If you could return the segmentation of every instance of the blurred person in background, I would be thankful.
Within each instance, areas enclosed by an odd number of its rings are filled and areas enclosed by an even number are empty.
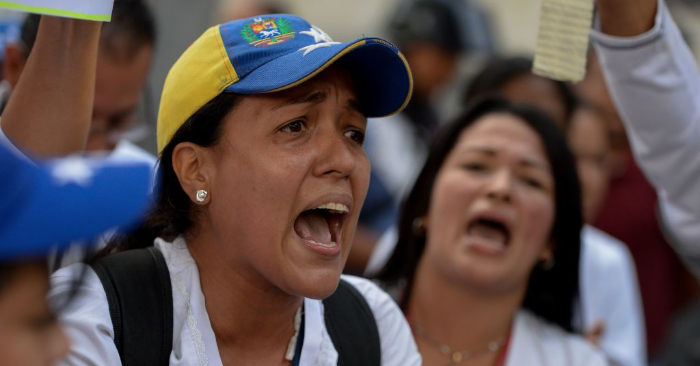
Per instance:
[[[373,167],[368,195],[362,211],[356,237],[346,270],[352,273],[362,273],[381,233],[396,223],[398,214],[398,207],[410,188],[425,158],[429,141],[440,124],[441,117],[435,105],[436,100],[456,75],[460,59],[468,52],[491,51],[493,46],[489,22],[481,8],[469,1],[457,0],[411,0],[401,2],[388,21],[389,38],[402,50],[412,69],[414,85],[414,92],[410,101],[402,113],[390,117],[378,124],[370,124],[368,137],[364,145]]]
[[[609,177],[608,161],[611,149],[608,129],[602,115],[597,109],[577,99],[568,84],[532,74],[532,60],[526,58],[514,57],[493,60],[475,77],[465,93],[465,103],[469,103],[480,96],[497,93],[516,103],[532,105],[547,113],[568,136],[568,141],[576,159],[583,195],[583,209],[585,224],[581,236],[580,289],[580,307],[576,316],[576,325],[591,341],[600,346],[612,361],[620,365],[641,366],[646,364],[646,353],[643,314],[634,262],[624,244],[590,225],[606,197]]]
[[[615,365],[630,366],[641,366],[646,365],[647,356],[643,309],[634,261],[625,244],[590,225],[607,195],[609,180],[609,165],[610,139],[606,123],[598,110],[582,102],[576,109],[567,130],[569,144],[576,158],[578,171],[582,187],[583,208],[585,223],[582,234],[580,299],[582,328],[590,340],[601,348]]]
[[[153,155],[129,141],[137,108],[141,100],[155,46],[156,31],[153,15],[144,0],[115,0],[111,22],[105,24],[101,35],[91,124],[85,150],[90,153],[108,153],[112,159],[146,162],[154,166],[156,159]],[[18,43],[8,43],[5,49],[4,75],[11,89],[15,88],[25,67],[27,60],[33,49],[36,40],[40,16],[30,14],[23,22]],[[38,140],[51,138],[50,134],[43,131],[31,131]],[[41,149],[32,153],[43,155]]]
[[[613,102],[624,126],[634,158],[658,194],[658,215],[667,238],[696,276],[700,276],[700,190],[700,150],[700,122],[698,118],[700,107],[700,77],[695,60],[663,0],[622,1],[599,1],[599,18],[592,33],[602,71]],[[670,365],[693,364],[698,363],[697,350],[697,331],[692,331],[692,324],[699,324],[684,317],[686,322],[685,331],[672,337],[669,343],[678,343],[668,349],[675,356],[662,360]],[[651,266],[657,263],[669,266],[673,263],[662,258],[649,258],[649,268],[641,269],[655,275]],[[678,280],[665,275],[663,285],[673,289]]]
[[[113,161],[136,162],[148,163],[154,171],[156,156],[133,143],[130,139],[138,140],[144,129],[135,128],[135,114],[142,97],[155,45],[156,30],[153,15],[144,0],[115,0],[113,8],[112,20],[104,25],[100,37],[91,121],[86,142],[77,151],[84,151],[93,156],[106,156]],[[24,19],[17,42],[9,42],[5,48],[4,74],[10,89],[15,89],[25,68],[35,44],[41,16],[31,13]],[[76,152],[67,150],[54,150],[45,141],[56,140],[56,135],[63,132],[48,128],[17,128],[2,122],[0,133],[6,133],[12,142],[26,140],[30,143],[21,143],[23,151],[35,156],[58,156]],[[52,270],[81,260],[85,255],[82,243],[73,248],[68,248],[52,257]],[[103,247],[113,232],[108,232],[93,245],[98,249]]]
[[[71,295],[56,298],[60,303],[52,303],[56,308],[50,308],[46,300],[49,287],[46,256],[58,243],[61,247],[74,240],[90,239],[109,228],[132,226],[147,210],[152,186],[150,166],[143,163],[126,164],[122,162],[110,165],[104,160],[72,158],[36,164],[14,149],[32,150],[32,144],[42,141],[22,139],[23,134],[13,135],[14,126],[58,125],[59,130],[68,129],[43,142],[43,148],[62,150],[78,149],[85,144],[87,128],[81,138],[70,135],[71,125],[89,125],[99,36],[101,23],[54,17],[43,17],[36,43],[37,50],[28,60],[25,74],[17,85],[15,93],[9,101],[2,121],[15,145],[0,136],[0,184],[3,188],[3,198],[0,207],[0,314],[0,366],[50,366],[68,353],[68,343],[56,320],[55,314],[70,300]],[[73,289],[79,285],[80,276],[71,278]]]
[[[557,124],[560,128],[565,129],[573,115],[577,103],[575,94],[566,83],[545,78],[532,73],[532,60],[525,57],[498,57],[488,61],[469,83],[462,100],[465,105],[482,95],[497,93],[515,102],[533,105],[548,114]]]
[[[625,243],[633,257],[637,268],[646,325],[649,354],[654,355],[663,341],[668,327],[676,312],[688,303],[689,297],[696,296],[698,289],[697,283],[683,266],[677,255],[666,241],[657,214],[658,194],[635,161],[623,123],[608,89],[597,56],[592,52],[585,79],[576,87],[583,97],[605,116],[611,138],[610,178],[609,191],[592,223],[596,227]]]
[[[607,365],[605,357],[582,337],[575,334],[572,322],[578,294],[580,232],[582,223],[580,191],[574,160],[563,134],[546,114],[530,106],[514,105],[502,98],[477,100],[460,117],[440,131],[432,143],[427,160],[402,210],[396,250],[378,278],[390,286],[398,287],[398,300],[412,327],[425,364],[496,365]]]

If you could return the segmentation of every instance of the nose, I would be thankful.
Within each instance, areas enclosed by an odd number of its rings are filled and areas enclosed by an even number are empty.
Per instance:
[[[318,143],[318,159],[314,171],[317,176],[332,176],[340,178],[347,178],[354,171],[358,158],[349,145],[348,138],[343,135],[342,131],[335,130],[331,131],[325,131],[317,135]]]
[[[491,199],[507,203],[512,202],[513,190],[512,192],[513,184],[513,173],[506,169],[501,169],[493,174],[487,187],[487,196]]]

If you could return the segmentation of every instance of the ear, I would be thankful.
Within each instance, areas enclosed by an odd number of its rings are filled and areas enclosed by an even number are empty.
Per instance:
[[[3,77],[9,82],[11,89],[15,88],[25,65],[27,59],[23,50],[15,43],[8,43],[5,48],[5,58],[3,64]]]
[[[412,223],[412,228],[413,234],[417,237],[425,237],[427,233],[428,227],[428,216],[427,214],[423,215],[423,216],[415,218]]]
[[[207,149],[190,142],[184,142],[177,145],[173,150],[172,159],[173,169],[184,191],[193,202],[200,205],[205,205],[210,202],[211,192],[211,182],[212,176],[210,155]],[[203,202],[197,201],[197,191],[205,189],[208,193]]]
[[[553,262],[554,256],[554,249],[556,245],[554,242],[551,241],[545,245],[540,254],[538,257],[538,263],[551,263],[552,260]]]

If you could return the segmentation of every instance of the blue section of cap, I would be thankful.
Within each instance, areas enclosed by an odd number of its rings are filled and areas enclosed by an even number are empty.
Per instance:
[[[313,37],[302,35],[300,31],[309,31],[312,27],[306,20],[290,14],[271,14],[253,18],[244,19],[223,24],[219,29],[232,64],[238,75],[241,79],[257,68],[283,55],[294,52],[305,46],[315,43]],[[253,26],[273,23],[279,34],[267,37],[261,36],[262,31],[255,34]],[[253,35],[255,41],[251,42],[243,34]],[[279,29],[287,28],[292,32],[282,33]],[[269,44],[265,45],[265,40],[269,40]],[[263,20],[258,23],[253,19]],[[266,32],[274,32],[273,29]]]
[[[396,48],[380,39],[368,38],[349,43],[334,44],[326,47],[318,47],[305,54],[305,50],[298,50],[279,57],[259,67],[237,82],[228,87],[226,91],[244,94],[252,94],[270,91],[293,84],[318,70],[343,51],[359,42],[365,42],[343,55],[337,60],[344,59],[343,65],[352,75],[363,110],[368,117],[380,117],[394,112],[403,105],[410,89],[410,82],[405,64],[399,56]]]
[[[343,63],[351,72],[357,84],[358,96],[368,117],[379,117],[395,112],[403,105],[410,90],[409,72],[396,47],[383,40],[375,38],[367,38],[345,43],[329,43],[326,35],[303,19],[293,15],[283,14],[274,14],[230,22],[222,25],[219,29],[231,62],[240,80],[228,87],[226,91],[244,94],[253,94],[265,92],[285,87],[301,80],[328,64],[334,57],[360,42],[366,42],[340,57],[348,62]],[[268,29],[271,33],[261,35]]]
[[[67,244],[74,240],[88,240],[109,229],[132,225],[142,217],[150,203],[151,173],[149,164],[107,165],[102,160],[71,158],[37,166],[16,156],[0,143],[0,197],[0,252],[0,260],[4,261],[44,255],[57,244]],[[66,164],[76,164],[85,175],[71,179],[65,175],[57,176],[57,169],[66,169]]]
[[[337,54],[353,44],[350,43],[334,44],[327,47],[319,47],[304,55],[304,51],[300,51],[296,49],[293,52],[282,55],[260,66],[231,86],[226,90],[244,94],[253,94],[278,89],[296,82],[317,70]]]

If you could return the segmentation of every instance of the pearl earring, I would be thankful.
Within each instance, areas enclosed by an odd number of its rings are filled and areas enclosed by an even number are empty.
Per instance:
[[[196,201],[201,204],[204,203],[204,202],[208,196],[208,191],[204,190],[198,190],[196,193]]]

